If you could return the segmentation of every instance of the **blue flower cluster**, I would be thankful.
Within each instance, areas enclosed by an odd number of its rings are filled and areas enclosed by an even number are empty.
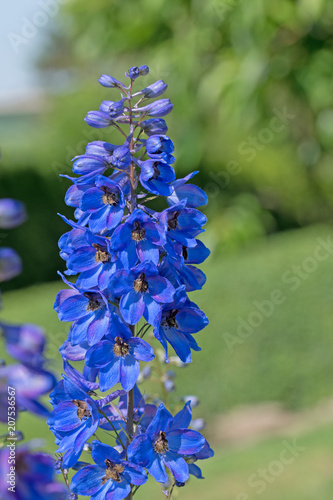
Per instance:
[[[113,127],[123,136],[123,144],[117,145],[102,140],[89,143],[84,154],[73,158],[73,177],[66,176],[72,183],[65,196],[66,204],[75,208],[75,222],[62,217],[71,228],[59,240],[61,255],[67,265],[66,276],[77,276],[76,281],[61,277],[68,286],[57,295],[54,307],[61,321],[71,322],[68,339],[61,347],[65,375],[50,397],[55,410],[47,422],[56,437],[63,468],[80,468],[72,480],[72,493],[89,496],[94,500],[132,498],[132,492],[146,481],[148,471],[159,483],[165,483],[168,477],[165,466],[177,485],[185,483],[191,473],[201,478],[194,461],[212,456],[212,451],[204,438],[197,431],[188,429],[191,419],[190,402],[174,418],[162,404],[158,406],[145,403],[136,385],[140,374],[140,363],[154,360],[154,350],[143,338],[151,326],[154,335],[164,348],[167,363],[169,344],[183,363],[191,363],[191,350],[201,350],[193,336],[208,324],[207,316],[188,297],[188,292],[201,289],[205,282],[205,274],[195,266],[207,258],[209,251],[197,237],[202,231],[207,218],[196,208],[207,203],[206,193],[190,182],[195,172],[182,179],[175,179],[173,141],[166,135],[167,125],[163,118],[174,108],[169,99],[158,99],[168,86],[160,80],[140,90],[134,90],[137,78],[150,72],[147,66],[131,67],[126,76],[129,80],[127,85],[108,75],[102,75],[99,81],[102,86],[120,91],[119,101],[104,100],[97,111],[88,112],[85,121],[91,126],[99,129]],[[116,433],[118,449],[93,441],[91,455],[96,465],[78,466],[79,457],[98,428]],[[82,373],[71,365],[71,361],[85,362]],[[157,211],[163,199],[166,203],[163,211]],[[97,391],[112,392],[99,398]],[[113,401],[119,397],[118,407]],[[117,383],[122,388],[115,391]]]
[[[0,421],[8,425],[8,433],[0,436],[0,496],[2,500],[9,500],[13,498],[17,500],[67,500],[68,492],[66,488],[54,479],[55,467],[55,460],[49,455],[34,451],[34,443],[18,445],[24,438],[21,432],[15,429],[20,411],[29,411],[46,419],[50,414],[49,410],[40,401],[40,397],[49,393],[56,384],[56,380],[53,374],[46,370],[45,347],[45,334],[41,328],[33,324],[15,325],[6,323],[0,320],[0,335],[4,343],[5,352],[15,360],[15,364],[8,364],[2,359],[0,366]],[[26,215],[24,205],[20,202],[10,199],[0,199],[0,229],[12,229],[25,221]],[[21,272],[21,259],[12,248],[0,248],[0,282],[7,281]]]

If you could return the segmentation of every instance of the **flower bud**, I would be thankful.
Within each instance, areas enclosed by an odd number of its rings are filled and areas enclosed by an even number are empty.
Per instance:
[[[191,407],[193,408],[198,406],[200,402],[197,396],[191,395],[187,395],[189,396],[184,396],[183,401],[186,403],[190,401],[191,403]]]
[[[168,128],[164,119],[160,118],[152,118],[141,122],[139,125],[148,136],[159,134],[163,135],[167,132]]]
[[[139,71],[141,76],[144,76],[148,74],[149,72],[149,67],[147,65],[143,65],[139,67]]]
[[[110,88],[120,87],[123,89],[127,88],[119,81],[111,76],[103,74],[102,74],[98,81],[102,86]]]
[[[16,276],[21,273],[22,269],[22,264],[21,259],[17,253],[13,249],[4,247],[0,249],[0,282],[8,281]]]
[[[22,202],[7,198],[3,199],[0,199],[0,229],[8,229],[16,227],[25,222],[27,216],[26,215],[25,207]]]
[[[131,156],[129,148],[126,146],[120,146],[114,150],[113,154],[111,158],[111,162],[116,168],[125,169],[130,166],[131,160]]]
[[[168,86],[164,81],[160,80],[158,80],[144,89],[138,93],[142,95],[146,98],[155,98],[163,94],[166,90]]]
[[[205,421],[201,418],[197,418],[192,421],[190,425],[190,428],[196,431],[200,431],[204,429],[206,425]]]
[[[140,71],[139,67],[133,66],[135,67],[131,67],[128,71],[129,72],[124,74],[129,77],[132,81],[140,76]]]
[[[86,123],[92,127],[97,128],[104,128],[108,127],[112,124],[112,120],[109,115],[103,112],[99,111],[91,111],[89,112],[88,112],[85,118]]]
[[[167,392],[174,392],[175,390],[175,385],[173,381],[173,380],[168,379],[164,381],[164,386]]]
[[[124,109],[124,100],[126,99],[122,99],[122,100],[114,102],[115,101],[103,101],[99,108],[101,112],[108,114],[111,118],[115,119],[119,117],[123,113]]]
[[[147,113],[151,116],[156,117],[162,117],[168,114],[172,111],[173,107],[173,105],[169,99],[160,99],[146,106],[132,110],[135,112],[143,112]]]

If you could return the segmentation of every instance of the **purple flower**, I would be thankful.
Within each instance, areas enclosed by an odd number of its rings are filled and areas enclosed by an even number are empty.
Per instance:
[[[149,192],[158,195],[164,196],[168,196],[172,192],[172,188],[169,184],[175,177],[175,173],[173,168],[164,161],[152,160],[148,160],[141,163],[141,168],[140,181],[143,187]]]
[[[200,188],[192,184],[187,184],[187,181],[191,179],[198,172],[194,172],[181,179],[177,179],[171,183],[172,191],[171,195],[167,199],[169,205],[175,205],[184,200],[186,201],[186,206],[189,208],[195,208],[207,204],[208,200],[206,193]]]
[[[146,144],[147,155],[151,158],[161,160],[169,164],[174,163],[175,160],[172,154],[174,151],[174,147],[172,141],[165,135],[152,135],[147,139]]]
[[[111,88],[120,87],[121,89],[125,89],[126,88],[124,84],[123,84],[119,81],[111,76],[103,74],[98,80],[101,85],[105,87]]]
[[[160,214],[159,219],[161,224],[164,225],[168,237],[178,242],[187,247],[194,247],[197,243],[194,237],[203,232],[202,226],[206,223],[207,219],[201,212],[195,209],[185,208],[184,201],[165,210]]]
[[[116,384],[120,382],[125,391],[129,391],[134,387],[140,372],[140,367],[139,360],[149,362],[154,358],[154,352],[150,345],[141,339],[132,336],[132,333],[121,321],[115,314],[113,330],[107,333],[104,340],[96,344],[87,351],[86,358],[86,365],[99,369],[99,378],[100,390],[103,392],[108,390]]]
[[[160,118],[152,118],[141,122],[138,124],[143,131],[149,136],[159,134],[164,134],[167,132],[168,128],[164,119]]]
[[[73,466],[79,458],[83,449],[85,443],[96,431],[99,425],[100,418],[99,407],[95,401],[84,391],[65,376],[63,381],[57,386],[55,390],[50,396],[54,409],[47,421],[51,431],[55,435],[59,453],[64,453],[63,462],[65,468]]]
[[[121,270],[116,272],[113,276],[110,283],[110,288],[115,296],[121,296],[120,303],[120,311],[126,323],[133,325],[137,323],[143,315],[147,322],[151,324],[155,323],[161,311],[162,304],[172,302],[175,290],[169,281],[163,277],[158,275],[158,270],[152,262],[144,262],[129,270]]]
[[[68,491],[66,487],[55,480],[55,460],[49,455],[31,450],[36,445],[32,442],[20,446],[16,446],[15,453],[15,460],[13,460],[10,447],[6,446],[0,450],[0,474],[3,479],[0,483],[1,500],[66,500],[68,495]],[[14,471],[11,467],[15,467]]]
[[[26,220],[27,216],[24,204],[22,202],[15,200],[6,198],[4,199],[0,199],[0,229],[7,229],[14,228],[22,224]]]
[[[106,499],[111,500],[121,500],[127,497],[131,490],[131,484],[138,486],[144,484],[147,480],[147,475],[141,467],[132,463],[123,460],[120,454],[113,448],[105,444],[103,444],[95,440],[93,444],[91,455],[96,465],[89,465],[78,471],[72,479],[71,490],[75,493],[98,500]]]
[[[98,291],[82,291],[75,288],[62,290],[57,294],[54,308],[58,314],[60,320],[65,322],[74,321],[70,331],[70,338],[73,345],[86,341],[91,345],[99,341],[111,326],[112,322],[111,315],[112,310],[109,305],[104,295]]]
[[[99,175],[96,179],[95,183],[96,187],[88,189],[83,195],[80,204],[81,211],[91,214],[89,218],[89,227],[92,231],[97,233],[105,231],[105,229],[112,229],[119,224],[124,214],[125,201],[123,193],[118,184],[106,177]]]
[[[101,112],[102,112],[109,115],[111,119],[115,119],[122,115],[124,108],[124,103],[127,99],[123,99],[121,100],[116,102],[112,101],[103,101],[99,108]]]
[[[8,388],[15,388],[15,395],[16,403],[20,408],[25,409],[42,417],[47,417],[50,411],[43,405],[38,400],[41,396],[50,392],[56,383],[55,377],[49,372],[39,369],[35,369],[22,365],[17,364],[0,367],[0,421],[8,421],[7,408]]]
[[[21,259],[15,250],[7,247],[2,247],[0,250],[0,282],[8,281],[16,276],[21,273],[22,269],[22,263]]]
[[[9,354],[17,360],[27,365],[38,368],[42,366],[44,362],[43,352],[45,347],[45,333],[40,327],[30,324],[21,325],[19,326],[0,323],[0,331],[4,337],[6,344],[6,349]]]
[[[165,467],[169,469],[176,480],[183,483],[189,478],[189,468],[183,456],[192,455],[200,451],[205,443],[205,439],[202,435],[195,431],[187,429],[190,423],[192,415],[190,403],[187,403],[183,409],[174,418],[162,403],[158,409],[155,416],[149,425],[145,433],[135,437],[128,449],[128,456],[131,461],[146,468],[156,481],[164,484],[168,478]]]
[[[143,107],[134,109],[133,111],[148,114],[149,116],[156,117],[162,117],[168,114],[172,111],[173,107],[173,105],[169,99],[160,99]]]
[[[166,90],[168,86],[164,81],[160,80],[159,80],[148,86],[142,90],[136,93],[135,95],[142,95],[146,98],[150,99],[155,98],[163,94]]]
[[[159,261],[159,247],[164,245],[166,241],[164,229],[149,216],[139,209],[137,209],[126,219],[125,223],[116,228],[111,238],[111,244],[113,249],[122,252],[126,255],[126,260],[129,267],[133,267],[139,259],[141,262],[150,261],[157,265]]]

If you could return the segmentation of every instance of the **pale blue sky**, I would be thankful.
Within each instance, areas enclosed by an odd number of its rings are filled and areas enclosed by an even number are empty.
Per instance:
[[[2,0],[0,8],[0,56],[1,66],[0,93],[3,97],[7,95],[9,99],[17,92],[29,91],[31,89],[39,89],[38,73],[34,70],[33,60],[37,55],[45,40],[45,35],[50,26],[50,23],[54,23],[55,17],[49,14],[45,13],[40,4],[48,0]],[[29,26],[30,31],[28,31],[29,38],[26,37],[28,23],[35,22]],[[46,25],[36,27],[36,21]],[[14,39],[15,34],[22,38]],[[60,5],[54,0],[55,6]],[[16,50],[12,46],[16,44]],[[13,39],[11,44],[10,37]]]

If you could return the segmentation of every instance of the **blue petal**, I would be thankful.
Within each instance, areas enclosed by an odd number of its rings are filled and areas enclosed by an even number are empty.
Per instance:
[[[164,457],[164,463],[169,469],[176,480],[182,483],[184,483],[188,480],[189,476],[189,470],[188,465],[183,458],[179,457],[176,453],[172,453],[171,451],[167,451]]]
[[[128,343],[133,354],[136,359],[147,362],[151,361],[155,357],[153,348],[146,342],[143,340],[136,337],[132,337],[128,342]]]
[[[165,278],[161,276],[149,276],[147,279],[149,286],[149,293],[155,301],[162,303],[167,303],[172,302],[174,296],[175,290],[169,281]]]
[[[130,444],[128,448],[128,456],[129,460],[135,464],[145,467],[151,463],[153,456],[153,448],[152,443],[147,434],[142,434],[134,438],[134,439]]]
[[[184,408],[180,411],[174,416],[172,424],[171,429],[186,429],[190,424],[192,417],[192,415],[191,404],[189,400],[185,405]]]
[[[172,416],[170,412],[166,409],[163,403],[158,407],[158,408],[154,418],[150,424],[147,430],[147,433],[152,437],[156,437],[160,431],[166,431],[168,427],[168,426],[172,421]]]
[[[100,390],[104,392],[110,389],[119,382],[120,378],[120,357],[115,356],[112,360],[110,364],[105,367],[101,368],[99,372],[99,376]]]
[[[155,453],[154,454],[153,459],[151,463],[147,468],[148,472],[153,476],[156,481],[162,483],[166,483],[168,479],[168,478],[162,458],[159,454]]]
[[[115,356],[113,351],[114,343],[106,340],[105,340],[96,344],[90,348],[87,352],[85,361],[88,366],[92,367],[101,368],[106,366],[112,361]]]
[[[140,366],[139,362],[134,359],[130,354],[121,357],[120,366],[120,382],[123,388],[126,392],[130,391],[134,386],[136,382],[140,372]]]
[[[108,459],[112,462],[117,463],[121,463],[121,457],[119,453],[115,449],[108,445],[101,443],[95,439],[92,443],[93,447],[92,450],[91,455],[96,464],[100,465],[100,466],[105,468],[105,460]]]
[[[98,188],[91,188],[86,191],[83,196],[81,200],[80,207],[81,210],[85,212],[95,212],[95,211],[100,209],[105,206],[103,200],[103,192]]]
[[[173,430],[167,433],[167,438],[169,446],[169,450],[183,455],[192,455],[201,450],[205,443],[205,438],[201,434],[196,431],[187,429],[179,429],[177,430]]]
[[[142,294],[132,290],[125,295],[121,296],[120,306],[120,310],[123,317],[126,323],[133,325],[137,323],[142,316],[144,311],[145,306]]]
[[[124,462],[122,463],[125,468],[125,469],[122,475],[127,481],[134,485],[140,485],[144,484],[147,480],[148,478],[146,473],[144,469],[137,465],[128,462]]]
[[[103,468],[95,465],[90,465],[85,467],[77,472],[73,477],[71,481],[71,491],[80,495],[89,496],[99,491],[102,487],[102,479],[105,475],[105,463]]]

